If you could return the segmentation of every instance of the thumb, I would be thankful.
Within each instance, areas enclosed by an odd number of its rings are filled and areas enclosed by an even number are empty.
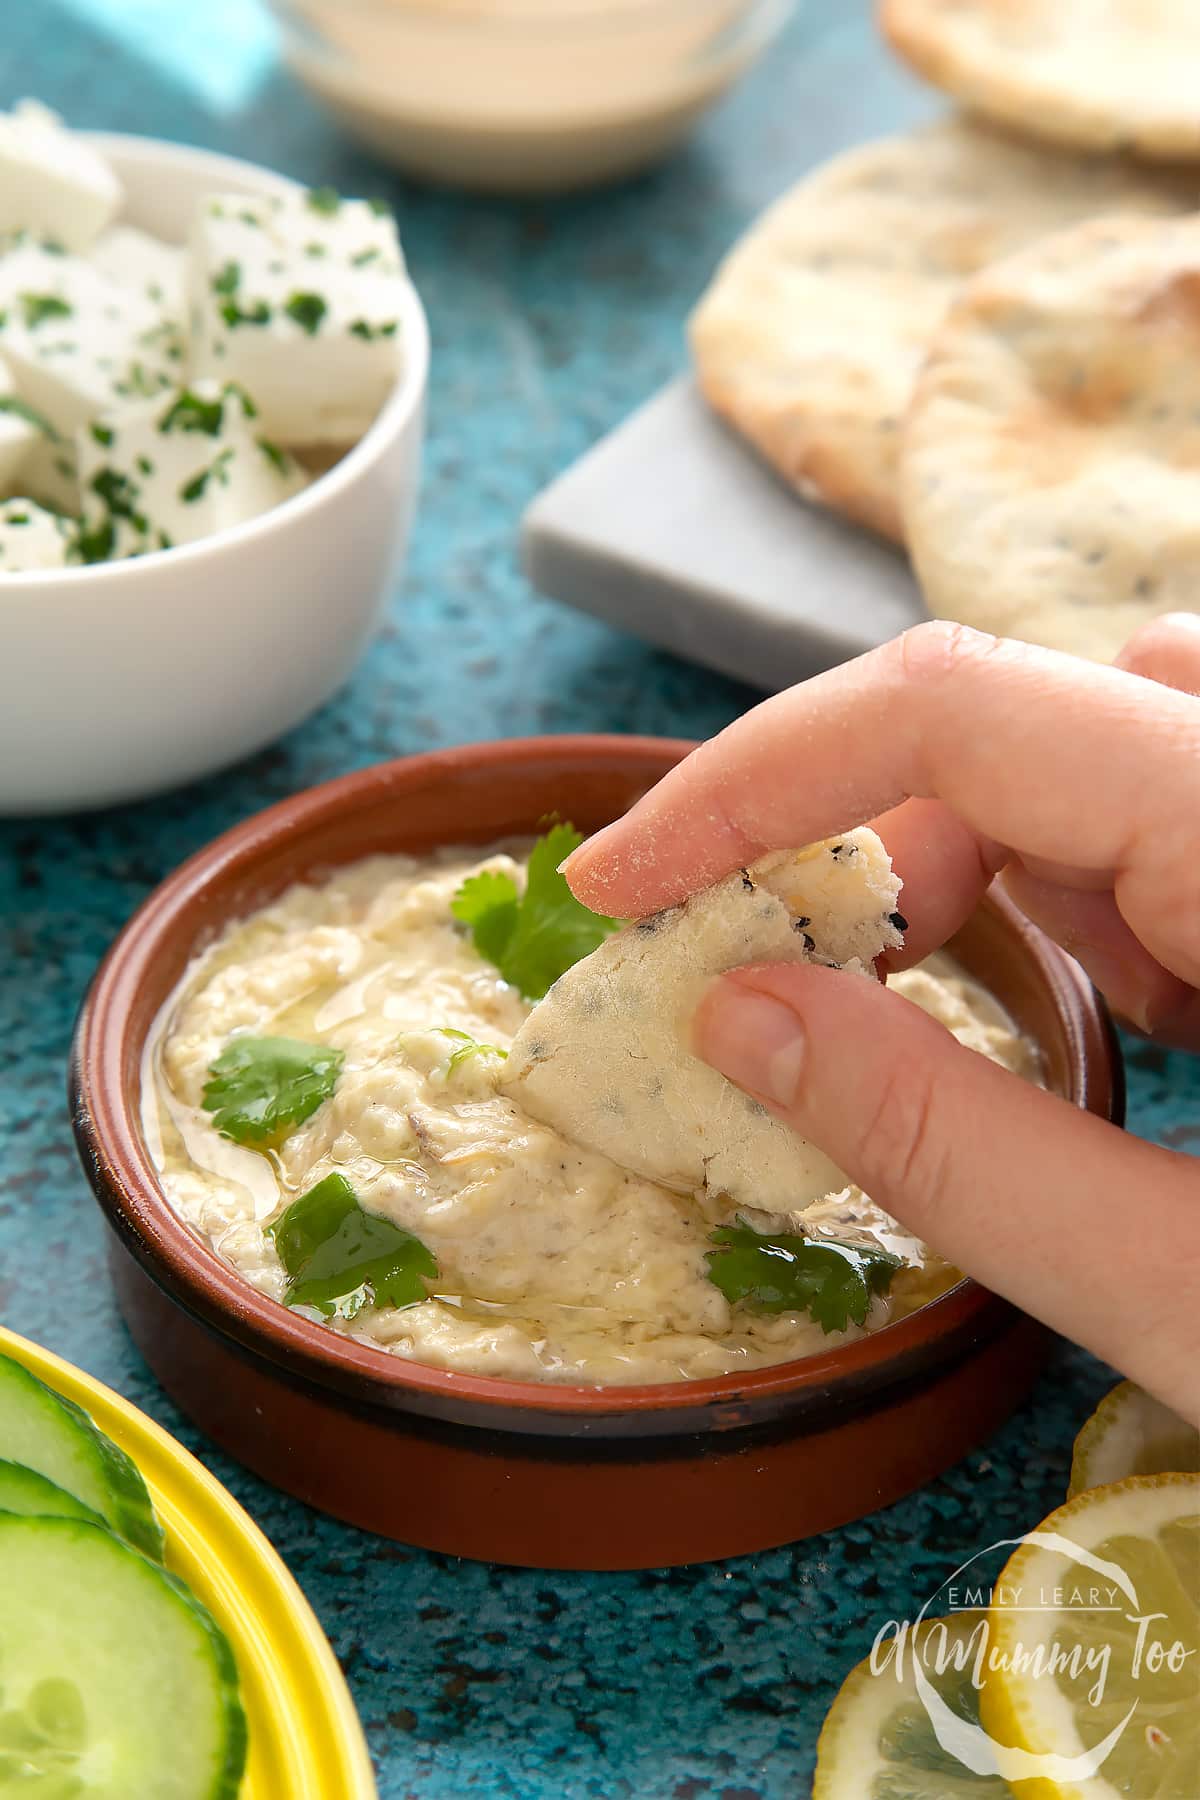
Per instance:
[[[833,1158],[871,1197],[946,1258],[1030,1313],[1111,1361],[1186,1417],[1200,1413],[1200,1167],[1190,1159],[1151,1146],[1021,1079],[958,1043],[949,1031],[906,999],[864,978],[811,965],[769,965],[738,970],[711,985],[694,1025],[697,1053]]]

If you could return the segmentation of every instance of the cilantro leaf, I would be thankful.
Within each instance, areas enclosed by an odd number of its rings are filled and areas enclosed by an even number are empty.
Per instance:
[[[290,1281],[284,1297],[288,1305],[311,1305],[325,1314],[350,1319],[366,1304],[402,1308],[427,1299],[426,1281],[438,1278],[438,1261],[420,1239],[387,1218],[363,1210],[347,1177],[333,1172],[295,1201],[267,1229]]]
[[[216,1131],[229,1139],[260,1151],[277,1148],[296,1127],[309,1118],[334,1090],[344,1059],[343,1051],[286,1037],[234,1036],[211,1065],[201,1105],[212,1114]]]
[[[306,197],[309,208],[315,212],[325,215],[332,215],[337,213],[341,205],[341,196],[332,186],[322,186],[309,190]]]
[[[494,870],[466,878],[451,902],[452,915],[470,927],[477,950],[498,968],[503,978],[531,1001],[540,1000],[563,972],[598,947],[621,922],[593,913],[576,900],[557,868],[582,841],[582,835],[568,824],[558,824],[536,842],[529,858],[525,891],[520,896],[513,878]]]
[[[500,871],[484,871],[466,878],[456,891],[451,903],[452,916],[470,926],[475,944],[481,955],[498,966],[516,928],[519,906],[517,885],[509,875]]]
[[[798,1234],[778,1233],[760,1234],[741,1221],[713,1232],[710,1241],[719,1247],[707,1253],[708,1277],[732,1303],[741,1302],[759,1312],[807,1311],[827,1334],[865,1323],[872,1297],[886,1292],[903,1261],[878,1246],[806,1238]]]
[[[451,1054],[447,1064],[447,1076],[451,1075],[465,1062],[482,1055],[491,1055],[503,1060],[507,1059],[508,1051],[488,1042],[473,1039],[469,1033],[450,1027],[434,1027],[435,1032],[458,1042],[458,1047]]]

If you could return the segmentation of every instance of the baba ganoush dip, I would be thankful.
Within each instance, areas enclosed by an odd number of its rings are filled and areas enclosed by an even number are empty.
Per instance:
[[[194,961],[161,1015],[145,1052],[142,1125],[167,1198],[190,1228],[256,1289],[284,1301],[290,1281],[270,1228],[291,1205],[333,1175],[369,1214],[414,1234],[438,1268],[411,1305],[359,1303],[351,1317],[299,1307],[333,1329],[402,1357],[461,1372],[560,1382],[638,1384],[709,1376],[791,1360],[872,1331],[934,1298],[959,1279],[953,1270],[853,1186],[793,1216],[739,1214],[761,1232],[780,1228],[881,1247],[903,1260],[886,1293],[875,1294],[863,1324],[828,1334],[806,1310],[765,1314],[729,1300],[708,1275],[713,1230],[735,1222],[722,1196],[685,1196],[633,1175],[530,1118],[497,1088],[504,1054],[531,1006],[481,953],[450,908],[465,877],[490,870],[524,883],[523,845],[487,852],[448,849],[420,860],[398,855],[362,860],[315,884],[300,885],[226,932]],[[243,1036],[296,1039],[341,1055],[333,1091],[277,1145],[259,1150],[220,1135],[204,1102],[214,1062]],[[941,952],[890,984],[942,1022],[965,1044],[1029,1079],[1039,1080],[1038,1053],[989,994]]]

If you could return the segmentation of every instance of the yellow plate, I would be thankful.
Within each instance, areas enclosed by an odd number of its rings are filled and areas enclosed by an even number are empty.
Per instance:
[[[0,1327],[0,1350],[87,1411],[99,1427],[133,1458],[144,1476],[166,1535],[166,1560],[206,1604],[230,1640],[237,1661],[249,1728],[249,1760],[239,1800],[379,1800],[361,1724],[334,1654],[302,1592],[264,1535],[216,1479],[163,1429],[114,1392],[47,1351]]]

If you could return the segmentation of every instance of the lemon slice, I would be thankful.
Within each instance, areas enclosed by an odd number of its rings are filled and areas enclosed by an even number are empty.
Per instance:
[[[1175,1473],[1131,1478],[1082,1493],[1049,1516],[1011,1556],[993,1592],[989,1615],[989,1676],[981,1695],[981,1721],[998,1750],[998,1766],[1025,1800],[1191,1800],[1200,1794],[1200,1475]]]
[[[1083,1427],[1075,1441],[1068,1498],[1087,1490],[1132,1476],[1200,1470],[1200,1433],[1132,1382],[1123,1382],[1106,1395]]]
[[[912,1653],[906,1653],[875,1674],[868,1658],[847,1676],[827,1716],[819,1738],[812,1800],[1003,1800],[1013,1792],[999,1777],[975,1775],[941,1747],[917,1690]],[[968,1654],[987,1624],[983,1611],[963,1611],[944,1618],[926,1620],[916,1633],[917,1652],[933,1686],[956,1715],[978,1721],[978,1696],[972,1684],[969,1667],[939,1675],[931,1666],[941,1645]]]

